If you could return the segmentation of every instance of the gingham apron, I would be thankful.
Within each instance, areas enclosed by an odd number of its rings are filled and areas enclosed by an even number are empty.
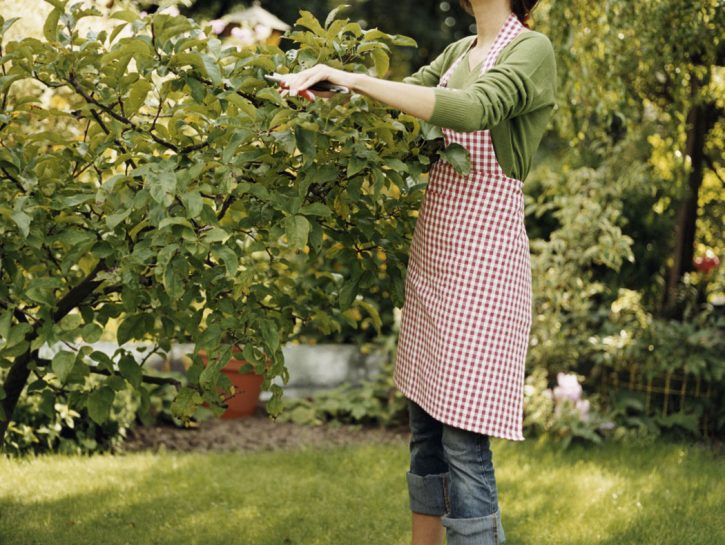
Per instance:
[[[522,429],[525,362],[532,318],[531,268],[529,242],[524,223],[523,182],[506,176],[496,158],[489,129],[466,133],[442,128],[446,145],[456,142],[468,149],[471,159],[471,173],[465,176],[457,174],[449,163],[441,159],[432,165],[410,246],[393,382],[403,395],[417,403],[438,421],[460,428],[509,440],[524,440]],[[525,27],[512,12],[501,28],[481,68],[483,72],[493,67],[500,51]],[[445,87],[451,74],[465,57],[464,52],[441,77],[438,87]]]

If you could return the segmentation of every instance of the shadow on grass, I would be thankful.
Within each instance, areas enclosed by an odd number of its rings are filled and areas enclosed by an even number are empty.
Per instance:
[[[73,485],[55,489],[48,498],[0,494],[0,541],[3,545],[122,544],[249,544],[356,543],[358,537],[372,543],[381,535],[404,535],[407,518],[395,519],[394,512],[405,513],[404,474],[395,471],[403,457],[378,460],[380,450],[373,445],[356,449],[351,447],[250,454],[215,453],[204,455],[173,455],[158,457],[144,470],[135,469],[134,455],[114,457],[117,463],[95,464],[89,461],[89,470],[75,479],[67,475],[48,473],[47,478]],[[59,473],[63,471],[62,459],[48,458],[47,464],[58,464]]]

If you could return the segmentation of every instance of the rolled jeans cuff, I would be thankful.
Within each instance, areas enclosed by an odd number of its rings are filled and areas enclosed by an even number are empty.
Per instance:
[[[409,471],[406,474],[408,486],[410,505],[410,510],[417,513],[429,515],[440,516],[444,515],[448,511],[447,500],[447,483],[449,472],[422,476],[414,474]]]
[[[501,521],[500,508],[494,513],[488,516],[473,518],[452,518],[448,516],[442,516],[441,523],[446,529],[447,539],[448,545],[498,545],[505,541],[505,535]]]

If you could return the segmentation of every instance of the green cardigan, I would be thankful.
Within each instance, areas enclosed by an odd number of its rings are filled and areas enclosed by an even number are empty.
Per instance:
[[[524,181],[529,171],[532,159],[554,110],[556,91],[556,67],[554,51],[547,35],[529,30],[520,32],[499,54],[494,66],[480,75],[480,64],[476,69],[479,73],[478,77],[470,77],[467,57],[461,61],[445,88],[435,88],[435,102],[433,114],[428,123],[462,132],[490,129],[497,158],[506,176]],[[458,57],[468,52],[476,37],[471,35],[449,44],[437,58],[408,77],[403,78],[402,82],[433,87],[438,85],[440,78]]]

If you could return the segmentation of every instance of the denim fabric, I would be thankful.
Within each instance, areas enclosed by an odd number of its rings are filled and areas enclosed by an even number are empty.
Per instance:
[[[491,449],[488,436],[448,425],[435,419],[413,401],[408,399],[410,431],[410,468],[406,475],[409,493],[411,511],[429,515],[442,516],[441,523],[446,529],[448,545],[497,545],[504,542],[505,536],[501,522]]]

